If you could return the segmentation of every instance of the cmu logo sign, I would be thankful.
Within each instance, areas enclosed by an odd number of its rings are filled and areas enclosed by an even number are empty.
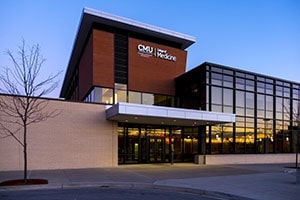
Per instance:
[[[165,50],[158,48],[153,47],[148,45],[138,44],[137,47],[138,52],[141,56],[145,57],[149,57],[153,56],[162,59],[176,62],[176,56],[171,55],[167,53],[167,50]]]

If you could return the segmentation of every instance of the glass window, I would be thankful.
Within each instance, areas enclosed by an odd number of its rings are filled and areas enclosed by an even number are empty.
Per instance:
[[[264,118],[265,116],[265,111],[263,110],[257,110],[257,117]]]
[[[127,102],[127,92],[124,90],[115,90],[115,103],[122,102]]]
[[[227,105],[232,106],[233,104],[233,91],[232,89],[228,89],[224,88],[223,91],[223,101],[224,105]]]
[[[214,105],[213,103],[212,108],[211,112],[212,111],[217,112],[222,112],[222,106],[220,105]]]
[[[222,69],[220,68],[215,67],[211,67],[211,71],[222,73]]]
[[[290,88],[284,88],[284,97],[290,97]]]
[[[259,82],[257,82],[257,92],[261,93],[265,93],[265,83]]]
[[[245,74],[240,72],[236,72],[236,76],[243,77],[245,77]]]
[[[265,82],[265,78],[263,77],[257,76],[257,80],[263,82]]]
[[[265,96],[260,94],[258,94],[257,97],[257,109],[261,109],[264,110],[265,108]]]
[[[293,101],[293,113],[297,116],[299,116],[300,114],[300,101],[294,100]],[[298,120],[300,120],[299,118]]]
[[[254,109],[254,99],[255,101],[254,97],[254,93],[247,92],[246,95],[246,107],[249,108],[250,108]]]
[[[277,97],[276,98],[276,112],[283,112],[283,98]]]
[[[276,86],[276,95],[278,96],[282,96],[283,94],[283,87],[281,86]]]
[[[233,75],[233,71],[231,70],[229,70],[223,69],[223,72],[224,74]]]
[[[246,109],[246,116],[250,117],[254,117],[254,109]]]
[[[254,91],[254,81],[250,80],[246,80],[246,90],[250,91]]]
[[[283,85],[283,82],[281,81],[276,81],[276,84],[279,85]]]
[[[95,87],[91,92],[86,99],[86,101],[90,102],[103,103],[109,104],[113,104],[113,89],[107,88]]]
[[[222,83],[222,75],[221,74],[213,73],[212,74],[212,84],[215,85],[220,85],[221,87]]]
[[[223,86],[232,88],[233,86],[233,77],[231,76],[224,75],[223,78]]]
[[[142,100],[141,94],[142,93],[138,92],[129,91],[129,103],[134,103],[141,104]]]
[[[254,80],[254,75],[248,74],[246,74],[246,78]]]
[[[246,127],[254,127],[254,118],[246,118]]]
[[[215,104],[222,104],[222,88],[218,87],[212,87],[212,103]]]
[[[270,110],[268,111],[273,110],[273,96],[266,96],[266,110]]]
[[[245,115],[245,108],[236,108],[236,115],[243,116]]]
[[[293,98],[295,99],[299,99],[300,97],[299,93],[300,95],[300,93],[298,89],[293,89]]]
[[[142,104],[150,105],[154,105],[154,95],[152,94],[146,93],[142,93]]]
[[[115,103],[122,102],[127,102],[127,85],[125,84],[115,83],[115,92],[114,96],[115,100]]]
[[[276,119],[281,120],[283,119],[282,114],[284,113],[280,112],[277,112],[276,115]]]
[[[102,88],[102,103],[113,104],[113,89],[107,88]]]
[[[236,106],[239,107],[245,107],[245,92],[243,91],[236,91]]]
[[[236,79],[236,87],[237,89],[241,89],[244,90],[245,88],[245,79],[237,78]]]
[[[233,113],[233,107],[231,106],[223,106],[223,112],[226,113]]]
[[[273,95],[273,85],[271,84],[266,84],[266,93],[272,95]]]

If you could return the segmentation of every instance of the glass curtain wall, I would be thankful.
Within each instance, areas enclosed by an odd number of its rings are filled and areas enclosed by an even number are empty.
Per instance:
[[[299,100],[300,88],[299,84],[279,80],[272,78],[224,67],[209,64],[205,66],[206,72],[206,105],[207,110],[212,111],[232,113],[236,113],[236,122],[232,125],[228,124],[224,125],[208,126],[206,130],[207,131],[206,138],[207,147],[206,152],[211,154],[228,153],[286,153],[295,152],[297,139],[297,130],[299,123],[299,115],[300,111]]]

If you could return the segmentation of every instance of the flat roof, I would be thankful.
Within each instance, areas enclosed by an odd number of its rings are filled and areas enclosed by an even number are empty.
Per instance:
[[[110,14],[100,11],[89,8],[84,8],[81,19],[77,34],[73,47],[72,53],[70,58],[63,85],[61,90],[60,97],[64,97],[70,80],[74,70],[77,64],[91,29],[94,23],[99,24],[107,25],[112,27],[116,27],[121,29],[131,31],[137,33],[154,37],[181,44],[181,49],[186,49],[196,41],[195,37],[173,31],[163,28],[151,25],[137,21],[115,15]]]
[[[128,103],[119,102],[119,103],[108,107],[106,110],[106,116],[107,120],[110,120],[127,123],[161,125],[184,126],[191,126],[208,125],[228,123],[234,123],[236,119],[234,114],[214,112],[197,110],[168,107],[166,107],[149,105]]]

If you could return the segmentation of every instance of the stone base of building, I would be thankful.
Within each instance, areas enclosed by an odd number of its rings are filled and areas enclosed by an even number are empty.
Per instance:
[[[196,155],[195,158],[195,163],[201,165],[201,164],[208,165],[215,165],[236,164],[266,164],[287,163],[294,163],[296,160],[296,156],[293,152],[289,154],[241,154],[211,155]]]

